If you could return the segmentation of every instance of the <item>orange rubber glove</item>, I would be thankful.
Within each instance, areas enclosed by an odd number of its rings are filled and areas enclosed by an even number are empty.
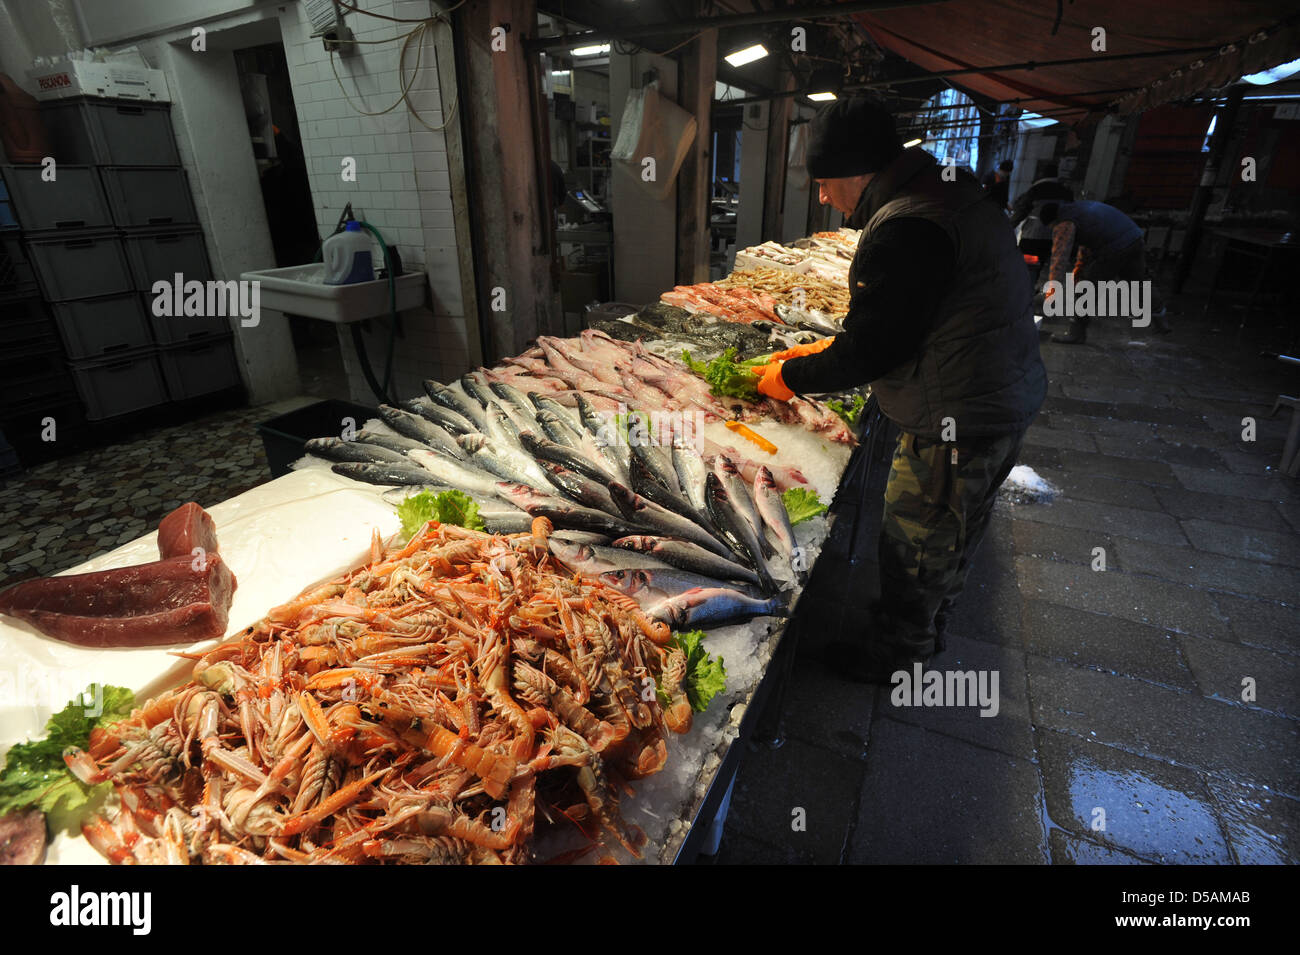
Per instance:
[[[781,401],[789,401],[795,396],[793,391],[786,386],[781,375],[782,362],[773,362],[769,364],[751,369],[754,374],[760,378],[756,386],[759,394]]]
[[[818,353],[831,346],[835,338],[831,336],[810,344],[800,344],[776,353],[771,356],[772,361],[782,361],[794,358]]]

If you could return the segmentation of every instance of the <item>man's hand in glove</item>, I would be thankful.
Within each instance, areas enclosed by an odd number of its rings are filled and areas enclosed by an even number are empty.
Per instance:
[[[832,336],[810,344],[800,344],[776,353],[771,356],[772,361],[782,361],[794,358],[818,353],[829,347],[836,339]]]
[[[795,396],[793,391],[786,386],[781,375],[782,362],[778,361],[762,366],[750,369],[759,379],[756,386],[759,393],[768,397],[782,401],[789,401]]]

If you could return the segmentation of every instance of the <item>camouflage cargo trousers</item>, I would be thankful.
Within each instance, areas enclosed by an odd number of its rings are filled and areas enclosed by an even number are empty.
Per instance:
[[[872,608],[875,627],[873,638],[895,646],[901,654],[922,659],[939,650],[936,614],[942,620],[960,595],[973,557],[983,537],[1000,487],[1016,462],[1025,433],[942,443],[904,432],[899,436],[887,485],[879,547],[880,601]]]

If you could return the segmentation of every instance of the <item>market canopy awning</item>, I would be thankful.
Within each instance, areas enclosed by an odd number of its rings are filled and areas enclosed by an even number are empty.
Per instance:
[[[1174,3],[1163,0],[1098,0],[1081,4],[1065,0],[951,0],[941,3],[854,14],[856,19],[879,45],[969,91],[1071,123],[1112,108],[1128,114],[1224,85],[1242,76],[1300,57],[1300,18],[1293,0],[1262,0],[1228,3],[1202,0]]]

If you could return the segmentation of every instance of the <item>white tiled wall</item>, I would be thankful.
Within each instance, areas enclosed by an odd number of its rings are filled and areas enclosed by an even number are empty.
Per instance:
[[[378,114],[398,101],[403,82],[398,66],[403,36],[416,27],[353,14],[346,19],[359,41],[392,41],[360,44],[360,53],[330,60],[319,38],[312,38],[303,8],[296,4],[282,9],[281,27],[321,236],[330,234],[348,201],[397,248],[407,269],[425,269],[429,275],[432,307],[403,312],[394,363],[397,395],[404,398],[422,394],[420,383],[424,378],[453,379],[469,368],[469,352],[454,226],[445,135],[427,128],[402,103],[383,115],[362,115],[357,108]],[[411,84],[408,99],[427,125],[437,127],[445,121],[432,33],[407,47],[405,82]],[[429,0],[372,0],[365,7],[371,12],[413,20],[431,14]],[[375,401],[357,362],[349,330],[341,326],[340,337],[354,400]],[[372,321],[365,342],[371,366],[381,378],[388,336],[388,320]],[[356,159],[356,181],[342,180],[342,158]],[[418,52],[421,67],[412,82]],[[428,30],[448,30],[439,23]]]

